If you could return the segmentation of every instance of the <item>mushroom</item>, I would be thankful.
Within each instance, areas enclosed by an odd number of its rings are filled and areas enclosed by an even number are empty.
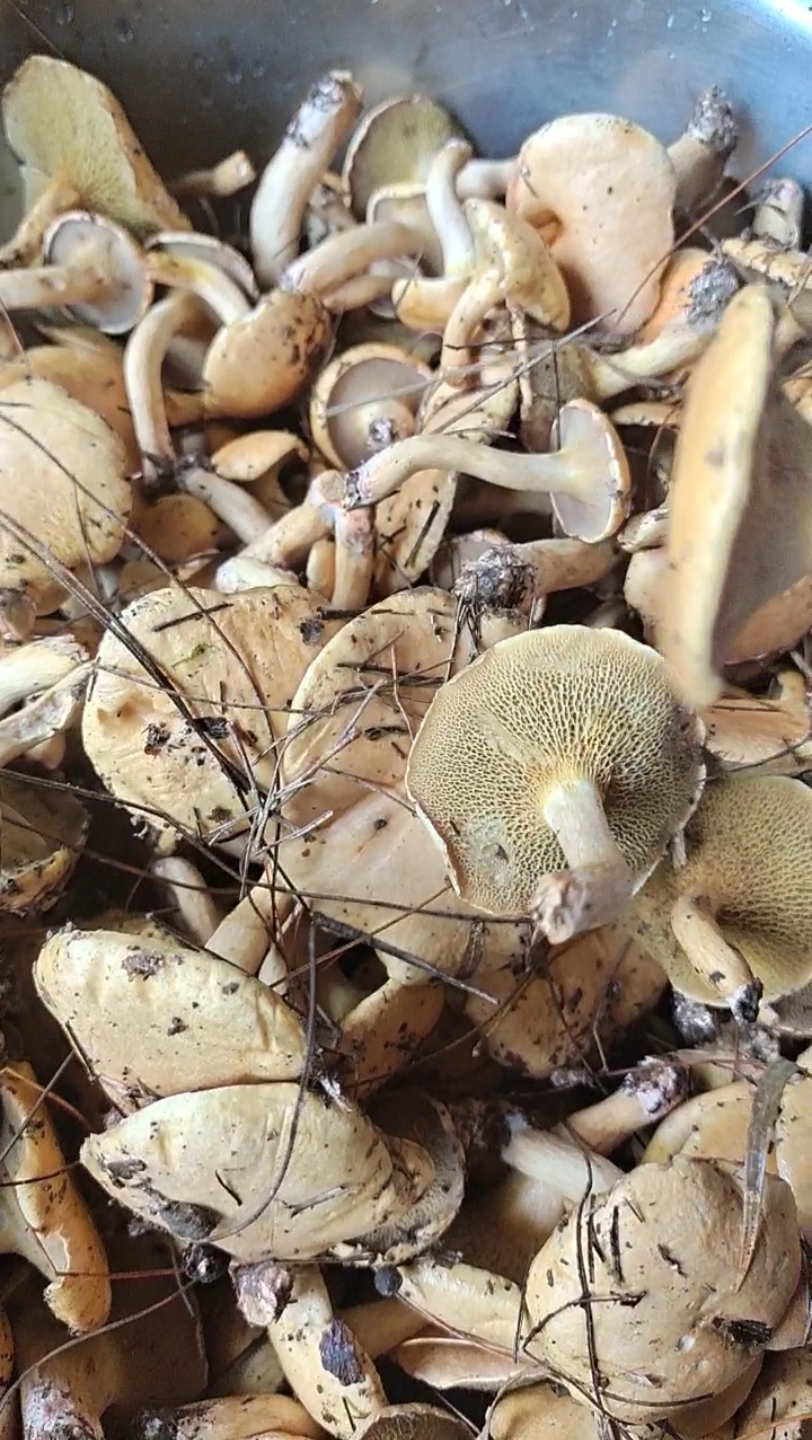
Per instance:
[[[398,1069],[436,1022],[444,1000],[439,980],[466,965],[476,942],[473,929],[477,916],[450,893],[439,852],[426,851],[422,828],[405,796],[403,778],[409,745],[433,693],[447,673],[467,664],[474,652],[469,635],[456,633],[456,603],[446,592],[425,588],[395,594],[345,623],[304,677],[292,704],[281,768],[283,798],[278,858],[288,887],[305,898],[312,894],[320,922],[338,926],[338,932],[372,943],[386,972],[385,982],[371,993],[341,1023],[340,1038],[343,1066],[357,1089]],[[500,925],[486,935],[493,964],[503,963],[521,944],[513,926]]]
[[[772,372],[775,314],[766,287],[750,285],[733,298],[720,321],[717,333],[692,375],[676,447],[669,500],[668,563],[658,640],[683,699],[698,706],[712,703],[722,691],[721,667],[746,622],[768,602],[812,571],[812,553],[804,517],[809,498],[809,427],[775,385]]]
[[[617,549],[611,540],[590,544],[574,539],[543,539],[513,544],[508,541],[483,549],[479,555],[464,565],[454,587],[455,592],[465,604],[475,608],[519,609],[537,621],[547,595],[556,591],[592,585],[608,574],[617,562]]]
[[[335,1315],[324,1280],[316,1266],[304,1266],[286,1272],[282,1267],[265,1264],[236,1270],[235,1280],[239,1306],[253,1324],[264,1324],[290,1386],[322,1427],[339,1440],[354,1440],[358,1425],[380,1412],[386,1406],[386,1395],[374,1364],[342,1319]]]
[[[0,302],[8,311],[54,306],[65,307],[80,320],[97,325],[104,333],[117,334],[129,331],[145,311],[152,297],[152,288],[141,251],[125,228],[102,215],[80,210],[70,210],[60,215],[47,229],[43,238],[43,265],[19,269],[6,269],[0,272]]]
[[[171,1409],[147,1410],[140,1413],[129,1431],[130,1440],[171,1440],[204,1440],[269,1440],[280,1435],[294,1440],[320,1440],[324,1432],[300,1402],[282,1394],[261,1393],[220,1396]]]
[[[278,285],[281,291],[319,298],[328,309],[344,310],[387,294],[392,284],[390,276],[379,277],[371,276],[371,293],[364,282],[359,296],[349,289],[352,283],[363,279],[373,264],[421,254],[424,241],[419,230],[394,220],[385,222],[359,224],[351,230],[329,236],[314,248],[290,262],[280,274]],[[349,291],[349,301],[344,295],[345,290]]]
[[[521,1351],[550,1369],[577,1396],[587,1398],[605,1414],[634,1424],[673,1417],[678,1425],[680,1409],[735,1384],[774,1338],[794,1297],[800,1273],[800,1245],[791,1191],[780,1179],[767,1176],[759,1234],[752,1263],[743,1283],[736,1280],[737,1258],[743,1207],[742,1181],[705,1161],[677,1157],[667,1165],[642,1164],[603,1195],[587,1196],[539,1251],[529,1270],[526,1291],[528,1321]]]
[[[126,458],[122,442],[102,419],[55,384],[33,377],[0,389],[0,467],[6,480],[0,491],[0,613],[6,613],[5,630],[16,638],[28,638],[37,615],[56,608],[65,592],[54,579],[54,569],[73,570],[84,564],[105,564],[119,552],[131,510],[131,487],[125,478]],[[26,486],[19,485],[20,474],[29,477]],[[54,566],[50,568],[45,556],[54,556]]]
[[[665,860],[634,899],[628,917],[629,929],[659,962],[678,991],[711,1007],[730,1006],[738,1017],[753,1020],[760,995],[766,1003],[801,989],[812,977],[809,961],[811,917],[807,918],[804,886],[797,884],[812,843],[812,796],[805,786],[785,776],[728,776],[710,783],[685,831],[685,864],[675,867]]]
[[[713,198],[721,182],[725,167],[738,142],[738,129],[730,100],[720,87],[713,86],[699,94],[684,133],[668,147],[668,154],[677,175],[676,208],[689,213]]]
[[[540,973],[522,973],[515,964],[497,968],[484,964],[472,976],[476,991],[465,997],[465,1013],[481,1034],[481,1043],[499,1064],[535,1079],[545,1079],[557,1072],[591,1063],[593,1054],[608,1049],[660,1000],[666,983],[664,972],[640,944],[629,944],[625,933],[617,925],[598,928],[553,950]]]
[[[243,849],[260,817],[254,811],[261,789],[275,784],[280,717],[285,717],[296,687],[314,653],[340,626],[322,615],[312,598],[297,585],[284,585],[230,596],[194,587],[157,589],[125,608],[119,625],[105,633],[98,651],[94,683],[83,714],[82,733],[86,754],[112,792],[170,841],[176,830]]]
[[[67,1166],[53,1125],[44,1102],[45,1094],[27,1062],[7,1063],[0,1073],[3,1116],[0,1137],[2,1148],[3,1211],[0,1250],[21,1255],[48,1279],[44,1298],[53,1315],[74,1334],[84,1334],[103,1325],[110,1311],[111,1291],[105,1250],[92,1216]]]
[[[47,788],[3,768],[0,776],[0,911],[21,916],[46,910],[59,900],[81,854],[89,825],[88,813],[69,789]]]
[[[510,490],[550,494],[553,509],[565,531],[575,538],[595,543],[614,534],[629,513],[631,480],[623,447],[610,422],[598,408],[585,400],[572,400],[560,410],[557,428],[558,449],[549,454],[529,455],[499,452],[453,434],[425,433],[396,442],[367,460],[346,475],[346,502],[349,508],[379,503],[415,474],[432,466],[462,472]]]
[[[263,171],[251,206],[250,233],[254,267],[261,285],[271,287],[298,251],[301,231],[310,194],[328,169],[332,159],[360,112],[362,97],[361,91],[348,72],[335,70],[325,74],[314,84],[290,120],[282,142]]]
[[[211,167],[185,172],[169,183],[171,192],[176,198],[211,199],[229,198],[254,182],[257,177],[252,161],[244,150],[235,150]]]
[[[208,414],[251,419],[280,409],[296,400],[324,359],[333,338],[332,319],[329,311],[317,296],[305,292],[276,289],[265,295],[247,315],[221,327],[207,351],[202,377],[206,393]]]
[[[421,817],[442,852],[456,893],[479,909],[502,915],[533,915],[554,944],[610,920],[651,873],[667,846],[678,837],[697,804],[705,774],[700,758],[701,724],[674,699],[661,657],[621,632],[562,625],[526,633],[499,643],[438,690],[410,752],[405,783]]]
[[[434,157],[449,140],[464,138],[454,120],[437,101],[421,95],[389,98],[368,111],[356,127],[345,154],[342,178],[356,216],[365,217],[372,194],[382,186],[404,183],[425,184]]]
[[[466,383],[472,360],[470,349],[490,312],[504,303],[509,312],[523,311],[541,325],[561,332],[567,328],[570,318],[570,300],[562,275],[543,238],[530,224],[493,201],[473,199],[464,202],[463,211],[478,262],[468,285],[451,311],[444,329],[440,369],[445,373],[458,371],[461,383]]]
[[[416,412],[431,377],[430,367],[410,359],[408,354],[393,345],[367,344],[348,348],[328,364],[315,381],[310,394],[309,423],[313,439],[330,464],[344,470],[358,465],[371,453],[414,433]]]
[[[145,154],[123,110],[111,91],[98,78],[52,55],[32,54],[21,64],[2,93],[2,117],[7,140],[22,164],[48,178],[52,200],[69,185],[82,207],[110,218],[142,238],[156,229],[191,229],[190,222],[165,188]],[[39,208],[47,223],[65,207],[64,200],[56,210],[43,203]]]
[[[750,232],[752,236],[771,241],[774,245],[783,249],[800,249],[802,240],[805,199],[803,187],[792,177],[775,177],[767,180],[761,187],[757,195]]]
[[[665,148],[641,127],[611,114],[574,114],[556,118],[528,137],[521,146],[507,190],[506,207],[540,231],[564,277],[575,323],[592,322],[619,335],[634,334],[654,310],[659,296],[662,271],[674,242],[673,211],[677,196],[677,174]]]
[[[214,953],[197,952],[167,936],[163,941],[103,930],[84,931],[70,928],[52,934],[40,951],[33,973],[38,995],[65,1030],[88,1068],[117,1104],[123,1096],[128,1108],[158,1096],[253,1081],[292,1080],[302,1073],[305,1049],[304,1033],[298,1019],[279,996]]]
[[[203,299],[208,292],[211,296],[211,307],[219,313],[221,307],[229,313],[239,305],[240,297],[256,302],[261,295],[252,267],[241,251],[221,240],[205,233],[184,231],[160,231],[151,237],[145,247],[146,269],[155,284],[195,289]],[[221,284],[222,280],[230,281],[230,285]]]
[[[392,288],[393,311],[403,323],[414,329],[444,328],[463,292],[476,263],[476,247],[469,220],[457,194],[456,184],[459,174],[471,156],[471,148],[465,141],[450,139],[437,152],[429,168],[424,193],[424,203],[432,233],[436,238],[441,252],[437,275],[426,277],[417,275],[396,281]],[[367,218],[373,218],[371,200]],[[427,247],[427,258],[434,260]]]

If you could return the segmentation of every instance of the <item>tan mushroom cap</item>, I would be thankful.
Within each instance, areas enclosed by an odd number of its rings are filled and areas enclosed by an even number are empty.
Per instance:
[[[172,1440],[282,1440],[322,1440],[324,1431],[299,1401],[284,1395],[272,1393],[237,1393],[199,1400],[172,1410],[141,1412],[129,1430],[130,1440],[168,1440],[167,1431],[169,1427]]]
[[[506,205],[541,231],[565,277],[576,322],[599,319],[616,334],[633,334],[648,318],[658,302],[661,272],[674,240],[672,212],[676,194],[676,172],[664,146],[646,131],[625,119],[609,114],[575,114],[556,118],[530,136],[521,147],[508,188]]]
[[[5,482],[0,499],[0,511],[30,532],[70,570],[87,563],[100,565],[114,558],[122,544],[132,504],[131,488],[125,477],[127,462],[124,446],[104,420],[50,381],[32,377],[0,389],[0,461]],[[23,548],[22,542],[5,530],[0,539],[0,588],[30,594],[36,603],[38,595],[53,591],[54,579],[45,562]]]
[[[89,825],[89,815],[76,797],[69,792],[40,786],[4,769],[0,776],[0,912],[22,915],[44,911],[58,900],[81,854]]]
[[[810,1412],[812,1408],[812,1355],[808,1346],[767,1355],[760,1375],[737,1415],[735,1433],[742,1440],[751,1436],[755,1440],[801,1440],[808,1433]]]
[[[669,498],[668,573],[664,590],[659,642],[683,697],[691,704],[710,704],[722,690],[720,670],[745,623],[773,598],[808,575],[812,564],[804,507],[810,504],[809,427],[777,389],[773,378],[775,318],[770,294],[764,286],[750,285],[733,297],[719,324],[717,334],[692,375],[676,447]]]
[[[198,953],[168,937],[163,941],[106,930],[85,931],[68,928],[51,936],[41,949],[33,971],[38,995],[64,1027],[101,1085],[113,1081],[113,1091],[129,1091],[138,1099],[219,1085],[298,1078],[304,1062],[304,1034],[298,1018],[275,993],[211,952]]]
[[[443,850],[455,890],[470,903],[493,914],[529,914],[542,877],[583,862],[570,860],[543,812],[553,793],[572,794],[583,784],[599,796],[613,841],[636,876],[646,876],[694,808],[702,781],[698,726],[674,700],[660,656],[621,632],[562,625],[534,631],[500,642],[438,690],[413,746],[407,771],[407,787],[428,829]]]
[[[369,343],[346,349],[326,366],[317,378],[311,391],[309,410],[310,429],[314,440],[327,460],[339,468],[348,469],[362,462],[371,452],[415,432],[417,412],[432,374],[430,367],[412,359],[407,352],[395,346],[381,343]]]
[[[332,338],[332,317],[317,297],[306,293],[274,290],[263,297],[249,315],[221,327],[208,350],[203,371],[207,410],[210,415],[251,418],[271,413],[293,402],[302,391],[325,356]]]
[[[354,1440],[470,1440],[470,1430],[463,1418],[441,1408],[414,1402],[385,1407],[353,1429]]]
[[[707,1161],[676,1157],[667,1165],[642,1164],[605,1193],[576,1208],[539,1251],[528,1273],[526,1300],[532,1334],[525,1346],[527,1353],[549,1367],[570,1387],[595,1394],[589,1355],[593,1355],[601,1381],[601,1401],[610,1415],[636,1423],[670,1417],[678,1422],[680,1408],[734,1385],[778,1330],[794,1296],[800,1275],[800,1244],[792,1192],[779,1178],[766,1177],[761,1226],[751,1267],[742,1285],[736,1282],[743,1207],[742,1182]],[[586,1287],[594,1347],[586,1342],[586,1310],[580,1300]],[[585,1287],[577,1255],[589,1254]]]
[[[129,475],[139,469],[140,457],[134,435],[124,383],[120,350],[92,350],[77,346],[55,344],[31,347],[17,360],[0,366],[0,389],[32,376],[54,383],[74,399],[85,405],[107,423],[124,445],[126,460],[126,471]]]
[[[746,963],[763,986],[765,1002],[801,989],[812,976],[812,914],[805,877],[812,862],[812,793],[804,784],[783,775],[727,777],[709,784],[685,831],[686,865],[675,868],[665,860],[634,899],[629,927],[663,967],[677,990],[709,1006],[723,1006],[730,1003],[695,970],[671,929],[671,911],[677,900],[697,897],[713,917],[723,939]]]
[[[464,138],[462,129],[437,101],[423,95],[389,98],[368,111],[358,124],[345,154],[342,177],[350,195],[353,209],[360,220],[365,216],[371,195],[382,186],[408,182],[425,182],[433,158],[449,139]]]
[[[3,92],[2,109],[4,127],[10,145],[20,160],[55,181],[67,181],[75,188],[83,205],[115,219],[141,237],[159,229],[190,229],[191,223],[164,186],[143,151],[118,100],[100,80],[65,61],[44,55],[33,55],[23,62]]]
[[[256,785],[272,785],[277,763],[275,745],[297,685],[316,652],[339,627],[339,620],[325,620],[310,595],[297,585],[282,585],[267,589],[254,589],[230,597],[200,588],[164,588],[137,599],[123,612],[122,623],[158,665],[165,683],[159,686],[112,630],[106,633],[99,648],[95,681],[83,714],[82,733],[86,754],[112,793],[162,830],[170,826],[209,838],[235,822],[239,831],[250,826],[250,792],[239,793],[234,777],[249,762]],[[202,725],[224,725],[226,733],[207,746]],[[173,691],[202,726],[196,729],[173,700]]]

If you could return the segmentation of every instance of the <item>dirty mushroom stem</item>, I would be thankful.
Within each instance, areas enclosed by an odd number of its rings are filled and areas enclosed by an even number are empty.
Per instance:
[[[462,472],[473,477],[510,490],[565,492],[588,499],[594,486],[594,451],[591,445],[573,444],[553,453],[528,455],[495,451],[458,435],[425,434],[406,438],[375,454],[345,477],[346,503],[348,510],[376,504],[395,492],[417,472],[434,468]]]
[[[642,879],[635,876],[619,849],[608,824],[599,791],[593,781],[575,777],[571,780],[553,785],[546,794],[541,805],[544,821],[555,834],[564,853],[570,873],[568,878],[554,875],[545,877],[536,893],[535,906],[545,927],[554,926],[558,893],[564,884],[568,908],[579,912],[581,929],[587,929],[611,920]]]

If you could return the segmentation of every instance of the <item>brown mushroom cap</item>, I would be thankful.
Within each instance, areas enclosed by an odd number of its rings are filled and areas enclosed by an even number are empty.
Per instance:
[[[436,100],[420,95],[388,99],[369,110],[357,126],[346,152],[342,177],[351,197],[353,209],[360,220],[365,216],[371,195],[382,186],[410,181],[425,182],[433,158],[449,139],[464,138],[461,128]]]
[[[634,921],[629,926],[662,966],[677,990],[709,1006],[724,1006],[729,1002],[697,972],[673,935],[670,916],[675,902],[682,897],[699,896],[713,915],[725,941],[744,959],[755,977],[763,982],[765,1002],[799,989],[812,977],[812,915],[806,878],[812,864],[812,792],[801,783],[786,776],[728,776],[709,785],[685,830],[686,864],[676,868],[664,861],[633,900]]]
[[[565,276],[576,322],[599,319],[615,333],[633,334],[654,310],[659,296],[661,271],[674,242],[672,213],[676,192],[676,173],[665,148],[646,131],[617,115],[574,114],[558,117],[527,138],[521,148],[507,192],[507,206],[541,230]]]
[[[144,153],[118,100],[101,81],[67,62],[48,55],[32,55],[22,63],[3,92],[2,109],[4,127],[10,145],[21,161],[55,180],[70,181],[84,206],[115,219],[141,237],[161,228],[177,230],[191,228],[188,218],[169,194]]]
[[[640,1165],[608,1191],[576,1208],[539,1251],[528,1273],[526,1300],[532,1333],[524,1348],[580,1394],[594,1395],[593,1357],[600,1386],[600,1403],[611,1415],[636,1423],[670,1417],[678,1421],[680,1407],[717,1393],[735,1383],[780,1327],[794,1295],[800,1275],[800,1244],[792,1192],[779,1178],[767,1177],[757,1246],[749,1272],[741,1285],[737,1278],[743,1207],[742,1183],[708,1161],[676,1157],[667,1165]],[[592,1344],[586,1342],[587,1311],[581,1297],[587,1300]],[[581,1271],[578,1254],[588,1256]]]
[[[220,328],[207,353],[203,373],[208,414],[246,418],[264,415],[279,409],[296,399],[327,352],[332,336],[332,316],[314,295],[273,290],[263,297],[248,315]]]
[[[659,655],[620,632],[556,625],[502,641],[445,684],[436,695],[411,750],[406,784],[423,820],[443,850],[455,890],[470,903],[493,913],[528,914],[541,878],[567,867],[568,858],[542,811],[549,792],[583,780],[600,792],[614,842],[635,873],[647,874],[694,807],[701,782],[695,723],[676,704]]]

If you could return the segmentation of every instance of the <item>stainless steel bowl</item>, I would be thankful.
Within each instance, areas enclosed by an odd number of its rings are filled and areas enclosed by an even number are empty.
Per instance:
[[[743,136],[736,164],[740,175],[778,149],[812,120],[809,79],[812,68],[812,6],[793,0],[291,0],[286,5],[269,0],[0,0],[0,81],[31,51],[48,49],[97,73],[115,89],[158,168],[168,177],[243,145],[258,162],[267,157],[297,97],[322,70],[336,64],[354,69],[370,100],[415,87],[445,100],[487,154],[508,155],[526,132],[559,112],[608,108],[646,125],[667,141],[679,133],[696,93],[713,82],[725,86],[743,115]],[[783,163],[785,169],[812,184],[812,139],[806,138]]]

